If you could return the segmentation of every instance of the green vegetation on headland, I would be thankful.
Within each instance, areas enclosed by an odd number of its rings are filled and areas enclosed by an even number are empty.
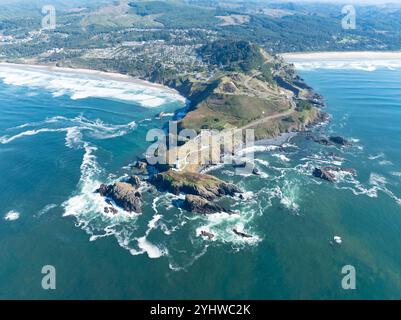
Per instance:
[[[198,132],[203,129],[227,129],[238,128],[255,129],[257,138],[274,137],[283,132],[301,130],[321,116],[315,105],[320,103],[312,91],[296,74],[294,69],[273,53],[275,46],[267,47],[266,36],[271,40],[283,36],[279,25],[289,19],[295,25],[299,21],[299,26],[291,31],[296,38],[303,30],[303,21],[314,20],[297,6],[288,8],[260,8],[254,3],[232,7],[206,1],[145,1],[123,0],[115,2],[105,1],[101,4],[90,3],[86,6],[63,6],[57,17],[57,27],[53,30],[29,30],[18,15],[5,21],[2,26],[5,37],[1,47],[3,60],[15,62],[45,64],[76,68],[87,68],[105,71],[119,72],[175,88],[191,102],[190,111],[178,124],[183,128],[194,129]],[[38,18],[37,12],[28,10],[30,25]],[[274,17],[263,9],[280,10],[283,15]],[[283,43],[291,43],[292,39],[286,38]]]
[[[263,64],[264,60],[263,56],[257,46],[247,41],[222,40],[224,41],[216,41],[207,44],[198,49],[198,54],[201,56],[202,60],[211,65],[220,67],[228,71],[239,71],[248,72],[255,68],[259,67]]]
[[[181,128],[193,129],[199,132],[203,129],[254,129],[256,139],[275,137],[282,133],[302,130],[322,117],[320,110],[321,98],[297,76],[294,69],[273,52],[315,49],[315,43],[331,43],[336,49],[345,42],[326,41],[327,37],[343,32],[336,29],[322,17],[309,16],[300,12],[275,18],[251,5],[234,9],[198,1],[187,4],[181,1],[122,1],[98,5],[92,4],[86,7],[67,7],[57,14],[57,27],[53,30],[45,30],[40,27],[41,16],[34,11],[27,21],[18,16],[10,17],[0,24],[3,33],[0,59],[13,62],[44,64],[118,72],[165,85],[176,89],[191,102],[189,111],[179,123]],[[225,195],[233,196],[241,190],[214,177],[197,172],[205,163],[187,164],[187,155],[199,151],[199,145],[192,139],[177,148],[168,150],[168,159],[177,150],[177,159],[167,165],[157,167],[163,172],[149,177],[149,181],[159,189],[175,193],[187,193],[184,206],[189,210],[207,214],[222,211],[233,213],[213,201]],[[98,193],[113,198],[118,205],[129,211],[139,212],[142,200],[138,187],[140,182],[138,177],[133,177],[129,182],[100,187]],[[313,29],[312,35],[307,33],[304,24],[318,22],[324,24]],[[219,147],[209,149],[210,156],[220,155]],[[114,212],[113,207],[107,207],[104,212]],[[294,30],[285,30],[286,25],[294,26]],[[180,172],[172,170],[175,165]]]
[[[304,130],[306,126],[312,123],[322,116],[316,105],[321,103],[320,99],[296,74],[292,67],[276,56],[267,54],[262,48],[244,41],[221,41],[217,43],[207,44],[199,50],[204,60],[209,61],[219,70],[210,81],[199,81],[187,79],[178,85],[173,85],[182,93],[188,95],[193,104],[191,110],[180,122],[181,127],[199,131],[203,129],[214,129],[219,130],[237,128],[255,129],[257,139],[274,137],[284,132]]]

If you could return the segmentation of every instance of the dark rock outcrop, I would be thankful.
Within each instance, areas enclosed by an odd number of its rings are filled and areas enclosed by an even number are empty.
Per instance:
[[[325,145],[330,145],[332,144],[328,138],[324,137],[310,136],[309,138],[313,141],[320,144]]]
[[[254,163],[246,162],[247,161],[240,162],[234,161],[232,165],[234,169],[235,168],[239,168],[243,169],[249,166],[252,173],[252,174],[256,175],[260,175],[261,174],[259,169],[256,167]]]
[[[346,146],[350,145],[350,142],[346,139],[340,136],[332,136],[328,138],[326,137],[324,137],[310,136],[310,139],[317,143],[324,145],[329,145]]]
[[[134,165],[135,168],[142,172],[146,172],[147,170],[148,165],[146,161],[138,160]]]
[[[134,176],[129,176],[131,177],[127,180],[127,184],[128,183],[136,187],[139,187],[141,182],[140,178],[138,176],[132,175]]]
[[[129,183],[123,182],[117,182],[112,185],[108,185],[102,184],[97,191],[99,193],[103,196],[112,199],[115,203],[118,206],[129,212],[140,213],[142,204],[141,195],[139,191],[138,191],[136,187]]]
[[[343,172],[348,173],[354,175],[356,175],[356,171],[354,169],[350,168],[329,167],[328,167],[327,166],[325,167],[315,168],[313,172],[313,176],[330,182],[334,182],[336,181],[336,177],[334,173],[335,172]]]
[[[350,142],[346,139],[340,136],[331,136],[330,138],[329,136],[329,141],[335,144],[343,146],[346,146],[350,144]]]
[[[313,176],[331,182],[335,182],[336,180],[335,175],[326,168],[315,168],[313,172]]]
[[[202,237],[206,237],[210,240],[212,240],[214,238],[214,234],[211,233],[206,231],[202,230],[200,234]]]
[[[253,236],[237,230],[236,228],[232,229],[232,231],[237,235],[244,238],[252,238]]]
[[[104,211],[107,215],[108,213],[117,214],[118,212],[118,210],[112,206],[108,207],[104,207]]]
[[[254,167],[252,171],[253,174],[256,175],[261,175],[261,174],[260,170],[256,167]]]
[[[196,195],[186,195],[185,200],[183,204],[183,208],[188,211],[193,212],[194,212],[206,215],[210,214],[223,212],[231,214],[235,213],[234,212],[223,207],[213,202]]]
[[[154,175],[148,181],[161,191],[167,191],[177,195],[181,193],[187,194],[196,195],[208,200],[212,200],[218,197],[227,195],[229,196],[233,196],[238,193],[242,192],[240,188],[235,185],[225,182],[213,176],[205,174],[190,172],[180,172],[169,170],[169,171]]]

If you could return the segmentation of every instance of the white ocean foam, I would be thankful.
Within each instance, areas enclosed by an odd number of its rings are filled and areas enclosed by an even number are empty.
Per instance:
[[[296,60],[296,58],[293,62],[295,66],[298,70],[305,70],[328,69],[337,70],[341,69],[346,70],[360,70],[370,72],[376,71],[378,69],[385,69],[392,70],[401,69],[401,60],[377,59],[367,59],[363,60],[349,59],[318,59],[313,61],[309,60]]]
[[[170,257],[169,268],[173,271],[177,271],[175,272],[182,271],[187,271],[187,269],[191,266],[201,257],[206,254],[209,246],[207,243],[202,247],[201,252],[192,254],[188,262],[182,265],[178,264]]]
[[[265,160],[259,159],[255,159],[255,161],[261,164],[266,167],[269,167],[269,162]]]
[[[298,213],[300,207],[297,201],[299,197],[299,187],[295,184],[290,183],[286,180],[285,186],[282,188],[281,195],[280,203],[286,208],[293,211],[293,212]]]
[[[151,258],[159,258],[162,256],[167,254],[167,251],[162,249],[148,241],[146,237],[145,236],[138,239],[137,238],[138,246],[142,251],[142,252],[146,252],[150,259]]]
[[[390,161],[388,160],[381,160],[383,161],[379,161],[379,164],[383,166],[390,166],[394,164]]]
[[[33,68],[28,66],[20,66],[16,68],[8,65],[0,64],[0,78],[4,83],[12,85],[46,89],[53,93],[53,96],[70,95],[71,99],[82,99],[90,97],[113,99],[137,103],[144,107],[157,107],[170,102],[179,102],[184,103],[185,99],[181,96],[169,90],[145,85],[138,83],[105,79],[101,79],[88,75],[73,74],[59,71],[48,71],[44,69]]]
[[[380,192],[384,193],[394,200],[398,205],[401,205],[401,199],[390,190],[387,186],[389,183],[387,179],[383,176],[379,174],[375,173],[371,173],[369,179],[369,185],[372,187],[365,187],[362,183],[356,180],[351,174],[346,182],[352,185],[354,187],[346,186],[337,186],[338,189],[348,190],[352,191],[354,195],[365,195],[371,198],[378,198]]]
[[[260,152],[264,152],[276,150],[280,147],[274,145],[270,145],[268,146],[255,146],[247,147],[237,152],[237,156],[243,156],[250,153]]]
[[[38,212],[38,213],[34,216],[39,217],[45,214],[51,210],[57,207],[57,204],[52,204],[54,203],[47,205]]]
[[[109,139],[125,135],[134,130],[137,126],[135,121],[120,125],[115,125],[107,124],[99,119],[91,120],[81,116],[69,118],[58,116],[57,117],[49,118],[41,122],[28,123],[12,128],[6,130],[15,130],[28,127],[37,126],[42,126],[49,125],[54,126],[57,128],[49,128],[49,127],[27,130],[11,136],[11,135],[0,136],[0,144],[6,144],[18,139],[29,136],[33,136],[38,134],[52,132],[66,132],[65,143],[68,148],[82,148],[83,132],[87,132],[92,137],[96,139]],[[62,126],[59,129],[55,126]]]
[[[370,184],[374,186],[373,188],[376,192],[376,198],[377,196],[377,191],[382,191],[394,200],[395,200],[398,205],[401,205],[401,198],[397,197],[391,190],[387,188],[388,180],[383,176],[379,174],[375,173],[371,173],[369,181]]]
[[[221,243],[229,243],[233,247],[240,248],[247,245],[255,245],[262,240],[258,235],[247,230],[245,233],[250,235],[252,237],[241,237],[234,232],[234,229],[241,232],[244,232],[245,226],[250,226],[250,224],[253,220],[254,216],[254,210],[244,210],[239,214],[217,213],[208,215],[205,217],[196,217],[194,220],[201,219],[201,225],[197,228],[195,232],[197,236],[201,235],[202,230],[203,231],[209,232],[214,235],[213,241]]]
[[[284,148],[293,148],[297,149],[298,147],[297,145],[290,143],[286,142],[288,143],[285,143],[281,146]]]
[[[357,180],[355,176],[351,173],[346,171],[331,171],[335,175],[336,181],[334,187],[341,190],[350,190],[353,194],[358,196],[363,195],[373,198],[379,198],[379,192],[384,193],[394,200],[399,205],[401,205],[401,199],[388,187],[389,183],[385,176],[374,172],[370,174],[368,184],[366,185]],[[327,163],[324,159],[324,155],[317,154],[312,156],[301,159],[301,161],[307,161],[303,164],[298,165],[293,169],[297,172],[306,176],[310,176],[317,163],[318,164]],[[370,160],[376,160],[386,157],[382,152],[378,154],[368,156]],[[401,173],[397,172],[392,172],[392,176],[401,176]],[[312,179],[315,183],[321,184],[323,182]],[[277,193],[273,196],[277,196]]]
[[[98,179],[101,175],[102,171],[94,154],[97,148],[85,142],[84,145],[85,152],[81,166],[81,177],[78,186],[77,193],[69,199],[63,204],[64,210],[64,216],[74,216],[78,221],[77,225],[87,231],[90,235],[90,241],[94,241],[101,237],[115,236],[120,246],[130,251],[131,255],[138,255],[146,253],[150,258],[158,258],[168,254],[168,250],[160,245],[151,243],[147,238],[153,229],[157,229],[162,215],[156,214],[153,217],[148,223],[148,227],[144,235],[135,237],[132,232],[135,230],[135,223],[139,216],[127,212],[115,205],[110,199],[108,204],[105,199],[99,194],[94,192],[102,182]],[[112,205],[117,212],[115,213],[105,213],[103,208]],[[133,240],[137,246],[132,245]],[[107,181],[108,184],[113,181]],[[156,201],[154,206],[156,210]],[[127,227],[132,230],[128,230]]]
[[[82,143],[82,134],[79,128],[80,127],[72,127],[67,129],[67,133],[65,138],[66,144],[67,147],[72,148],[80,147]]]
[[[368,158],[370,160],[374,160],[379,159],[385,157],[384,153],[381,152],[381,153],[374,155],[369,155]]]
[[[288,157],[282,154],[273,154],[273,156],[284,162],[289,162],[290,160]]]
[[[246,191],[240,194],[241,195],[236,195],[235,198],[238,201],[245,201],[249,202],[250,200],[254,200],[255,198],[255,194],[251,191]]]
[[[379,174],[375,173],[371,173],[369,180],[369,182],[371,185],[378,186],[385,186],[387,183],[387,179],[383,176]]]
[[[6,144],[11,142],[15,140],[23,137],[36,135],[41,133],[50,132],[58,132],[67,131],[67,129],[65,128],[58,129],[42,128],[44,129],[31,130],[25,131],[16,135],[12,136],[11,137],[7,135],[5,136],[1,136],[0,139],[0,143],[2,144]]]
[[[93,153],[98,149],[85,142],[84,149],[85,147],[85,152],[81,166],[81,177],[78,185],[79,189],[78,194],[72,197],[62,204],[65,211],[64,216],[74,216],[78,217],[88,212],[103,212],[105,205],[104,199],[99,194],[94,192],[101,184],[95,177],[101,172],[94,154]]]
[[[156,116],[156,120],[157,118],[172,117],[174,116],[174,113],[163,113],[157,117]]]
[[[18,219],[19,219],[20,215],[20,213],[13,210],[10,211],[4,216],[4,220],[9,221],[14,221]]]

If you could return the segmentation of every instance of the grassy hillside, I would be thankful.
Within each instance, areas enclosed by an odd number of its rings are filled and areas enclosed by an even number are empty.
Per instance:
[[[180,127],[194,129],[198,131],[205,129],[212,129],[221,130],[225,129],[247,127],[256,129],[257,137],[259,138],[278,135],[279,133],[294,130],[300,130],[313,121],[319,116],[319,110],[306,100],[299,100],[295,111],[292,106],[291,95],[308,95],[308,86],[298,87],[303,85],[290,66],[280,59],[269,55],[257,46],[242,41],[222,42],[207,44],[199,50],[205,60],[215,65],[219,65],[221,71],[208,83],[201,85],[195,81],[187,80],[187,88],[191,87],[191,97],[200,97],[193,106],[193,110],[188,113],[180,123]],[[285,83],[293,92],[279,84],[272,78],[279,78],[281,83]],[[243,49],[247,47],[247,53]],[[280,114],[286,115],[281,118]]]

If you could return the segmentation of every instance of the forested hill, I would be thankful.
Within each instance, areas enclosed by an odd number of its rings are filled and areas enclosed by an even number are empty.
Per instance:
[[[127,47],[131,41],[163,41],[171,45],[193,45],[204,44],[208,41],[217,39],[236,40],[244,40],[259,44],[270,52],[357,50],[401,50],[401,5],[363,6],[355,6],[356,18],[355,29],[344,29],[341,22],[345,16],[342,5],[322,4],[270,3],[270,1],[210,0],[178,0],[160,1],[132,0],[94,0],[52,1],[57,13],[57,28],[50,30],[41,30],[42,6],[48,2],[41,0],[6,0],[0,3],[0,31],[1,37],[0,56],[21,57],[34,56],[55,48],[63,48],[65,56],[79,56],[80,50],[121,46]]]

